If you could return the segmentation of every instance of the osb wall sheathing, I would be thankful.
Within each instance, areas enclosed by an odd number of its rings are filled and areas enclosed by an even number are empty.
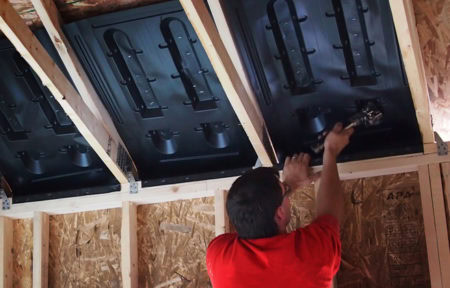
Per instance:
[[[122,286],[120,262],[121,262],[120,248],[121,224],[121,209],[111,209],[96,211],[63,215],[50,216],[49,261],[49,287],[100,287],[117,288]]]
[[[13,225],[13,273],[14,271],[13,280],[13,288],[32,288],[32,264],[33,242],[33,219],[20,219],[18,220],[14,220]]]
[[[214,198],[202,198],[198,199],[178,201],[165,203],[139,206],[137,211],[138,225],[139,287],[144,288],[150,287],[159,288],[168,287],[173,288],[177,287],[190,288],[199,287],[203,288],[211,287],[206,270],[205,258],[206,254],[206,248],[215,235],[214,216]]]
[[[54,0],[62,17],[65,22],[69,22],[94,16],[111,12],[142,6],[163,1],[165,0]],[[29,25],[36,28],[42,26],[41,22],[30,0],[8,0],[25,21]]]
[[[404,174],[353,180],[344,182],[345,194],[345,217],[341,227],[342,249],[342,263],[337,279],[338,288],[370,288],[381,287],[385,288],[422,287],[430,287],[425,238],[418,177],[417,173]]]
[[[315,217],[315,197],[314,184],[309,186],[301,189],[302,190],[297,191],[290,196],[291,210],[291,221],[288,227],[287,226],[287,231],[290,232],[307,225],[311,223]]]
[[[445,141],[450,141],[450,0],[413,0],[416,17],[417,27],[421,46],[431,104],[431,113],[433,117],[434,130],[438,132]]]

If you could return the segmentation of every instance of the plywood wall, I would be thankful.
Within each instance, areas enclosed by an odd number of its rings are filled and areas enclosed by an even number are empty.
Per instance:
[[[13,287],[18,288],[32,288],[32,264],[33,242],[33,221],[34,220],[30,219],[18,220],[14,220],[13,229],[13,269],[14,273],[13,278]]]
[[[159,2],[163,1],[165,0],[51,0],[55,2],[65,22],[69,22],[94,16],[111,12],[137,7]],[[41,22],[34,9],[30,0],[9,0],[12,5],[25,21],[29,25],[36,28],[42,26]]]
[[[344,182],[345,194],[345,217],[341,227],[342,249],[342,263],[337,279],[338,288],[364,287],[369,288],[382,287],[386,288],[415,287],[430,287],[426,248],[418,178],[417,173],[405,174],[354,180]]]
[[[206,270],[205,258],[207,245],[214,237],[215,230],[214,221],[214,198],[202,198],[198,199],[139,206],[138,209],[138,223],[139,287],[156,287],[161,288],[165,287],[202,288],[211,287]]]
[[[120,258],[121,209],[111,209],[109,210],[104,210],[72,214],[50,216],[49,259],[49,287],[103,287],[116,288],[121,287],[122,283],[121,277]]]
[[[440,133],[441,137],[446,141],[450,141],[450,1],[446,0],[413,0],[416,17],[417,26],[425,68],[431,104],[430,108],[433,118],[434,130]]]

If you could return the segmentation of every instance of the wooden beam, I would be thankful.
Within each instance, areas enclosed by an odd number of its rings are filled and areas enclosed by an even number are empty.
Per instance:
[[[215,236],[218,236],[225,233],[229,233],[230,231],[229,221],[226,209],[226,201],[228,193],[228,190],[217,190],[215,193]]]
[[[33,222],[33,288],[48,288],[48,267],[49,245],[49,215],[45,213],[41,212],[35,212]]]
[[[263,117],[261,112],[253,89],[250,83],[248,76],[246,72],[235,42],[229,25],[224,12],[221,0],[208,0],[208,5],[214,20],[217,29],[219,34],[230,57],[235,67],[249,98],[257,109],[258,113],[260,114],[259,117]]]
[[[12,288],[13,280],[13,226],[13,220],[6,217],[0,217],[0,259],[0,288]]]
[[[418,34],[416,26],[415,17],[411,0],[389,0],[391,8],[399,44],[413,100],[420,131],[422,135],[423,143],[434,143],[434,133],[432,127],[428,90]]]
[[[230,57],[218,32],[211,16],[203,0],[180,0],[182,5],[203,46],[229,100],[263,166],[272,166],[278,162],[277,157],[264,121],[258,108],[248,94],[240,77]]]
[[[122,208],[122,216],[121,239],[121,260],[122,278],[123,288],[138,288],[138,265],[137,220],[137,205],[128,201],[124,201]]]
[[[125,168],[121,163],[127,163],[131,158],[122,145],[120,140],[114,137],[95,116],[87,106],[78,93],[56,64],[52,59],[36,37],[10,4],[8,0],[0,0],[0,29],[6,36],[39,77],[43,83],[50,91],[66,113],[95,152],[96,152],[120,183],[128,183]]]
[[[447,228],[449,232],[450,230],[450,162],[448,163],[441,163],[441,168],[443,181],[444,187],[444,199],[446,211],[447,223]]]
[[[94,115],[105,127],[107,131],[111,134],[113,138],[118,140],[121,145],[125,148],[124,144],[120,137],[110,116],[100,99],[79,60],[71,46],[62,29],[62,20],[59,12],[53,0],[31,0],[32,3],[36,11],[67,70],[76,88],[83,100]],[[132,170],[137,170],[134,166]]]
[[[53,214],[63,214],[104,209],[117,208],[121,207],[123,201],[131,201],[140,205],[172,201],[205,197],[213,197],[216,190],[220,190],[229,189],[234,181],[237,177],[223,178],[152,187],[141,188],[139,184],[138,193],[134,194],[129,193],[130,189],[129,185],[120,192],[115,192],[104,194],[84,196],[27,203],[13,204],[10,210],[0,211],[0,216],[6,216],[14,218],[31,218],[34,211],[42,211]],[[416,171],[420,165],[427,165],[433,163],[450,162],[450,155],[444,156],[439,156],[436,153],[432,154],[415,154],[358,161],[339,163],[338,168],[341,180],[344,180],[371,177]],[[317,172],[321,170],[322,166],[315,166],[312,171]]]
[[[440,269],[439,256],[437,241],[437,237],[436,228],[435,224],[431,189],[430,178],[429,170],[427,165],[423,165],[419,167],[419,178],[422,209],[427,250],[428,261],[431,285],[431,287],[436,288],[440,288],[444,287],[442,283],[442,278]]]
[[[438,163],[428,165],[429,170],[432,199],[433,208],[436,231],[440,267],[443,287],[450,287],[450,257],[449,238],[444,200],[443,189],[443,185],[440,168]]]

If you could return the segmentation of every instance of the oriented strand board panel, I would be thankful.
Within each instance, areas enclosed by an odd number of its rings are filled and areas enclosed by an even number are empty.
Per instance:
[[[382,287],[389,288],[412,287],[430,287],[425,238],[418,177],[417,173],[402,174],[354,180],[344,182],[345,196],[345,217],[341,227],[342,247],[342,263],[337,279],[338,288],[356,288],[362,287],[369,288]]]
[[[164,1],[165,0],[136,0],[132,1],[128,0],[54,0],[62,16],[64,21],[69,22],[111,12],[117,11]],[[42,24],[30,0],[9,0],[28,25],[35,27],[40,27]]]
[[[49,261],[49,287],[105,287],[116,288],[121,287],[122,280],[121,279],[120,257],[121,249],[120,239],[121,231],[121,209],[109,209],[96,211],[63,215],[50,216]]]
[[[205,261],[206,249],[210,241],[214,238],[215,232],[214,220],[215,216],[214,205],[214,197],[170,202],[165,203],[139,206],[137,214],[138,220],[138,231],[139,287],[150,287],[161,288],[165,287],[202,288],[211,287],[207,273]]]
[[[445,141],[450,141],[450,1],[446,0],[413,0],[417,26],[422,52],[431,104],[430,108],[433,118],[434,130],[438,132]]]
[[[20,219],[14,220],[13,227],[13,269],[14,273],[13,278],[13,287],[18,288],[32,288],[32,273],[33,235],[33,219]]]
[[[300,227],[303,227],[309,224],[314,220],[315,214],[315,196],[314,185],[310,185],[297,191],[290,196],[291,210],[291,220],[288,226],[287,230],[288,232],[293,231]]]

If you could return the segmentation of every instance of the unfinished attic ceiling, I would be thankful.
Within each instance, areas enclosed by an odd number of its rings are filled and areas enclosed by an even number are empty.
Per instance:
[[[313,154],[315,163],[320,161],[320,149],[314,153],[323,132],[336,121],[351,122],[369,108],[379,113],[382,118],[357,128],[353,142],[343,154],[341,161],[346,161],[417,152],[422,151],[422,143],[409,90],[403,69],[387,0],[369,2],[324,0],[312,2],[280,1],[226,1],[225,5],[248,73],[277,152],[283,156],[304,150]],[[148,186],[237,175],[254,165],[256,156],[183,9],[177,1],[170,1],[81,20],[65,25],[65,32],[137,166],[143,186]],[[17,119],[17,125],[6,122],[2,137],[2,150],[10,159],[0,161],[0,168],[14,191],[15,202],[118,190],[117,182],[101,163],[95,166],[97,157],[75,131],[64,130],[62,136],[49,126],[50,121],[43,105],[32,101],[34,91],[22,78],[18,64],[11,62],[7,65],[12,81],[4,82],[7,88],[5,119]],[[92,153],[92,166],[77,166],[73,161],[85,161],[71,152],[74,146],[83,153]],[[30,132],[23,135],[38,135],[27,140],[8,137],[7,128]],[[48,38],[37,32],[46,49],[55,57]],[[43,120],[28,127],[31,117],[36,114]],[[89,169],[96,172],[90,182],[83,176]],[[62,148],[60,139],[65,137],[71,141]],[[35,114],[26,114],[28,105],[36,110]],[[352,38],[356,33],[362,38],[357,42]],[[55,109],[61,110],[57,103],[53,103]],[[52,96],[44,89],[47,99]]]
[[[362,159],[418,152],[422,151],[422,143],[414,108],[397,41],[388,0],[367,1],[363,0],[329,0],[307,1],[279,0],[262,1],[258,0],[238,1],[224,1],[225,9],[246,68],[266,121],[276,149],[286,155],[302,150],[314,154],[316,161],[320,161],[320,153],[315,153],[318,140],[323,131],[331,128],[336,121],[341,121],[347,126],[367,108],[381,114],[379,120],[359,124],[350,144],[341,156],[341,161]]]

